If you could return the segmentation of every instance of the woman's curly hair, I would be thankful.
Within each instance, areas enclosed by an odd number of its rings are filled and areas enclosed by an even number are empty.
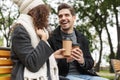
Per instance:
[[[33,22],[34,26],[38,28],[43,29],[43,27],[47,28],[48,26],[48,18],[50,11],[50,7],[49,6],[45,4],[40,4],[42,5],[39,5],[28,12],[28,16],[29,15],[33,18]]]

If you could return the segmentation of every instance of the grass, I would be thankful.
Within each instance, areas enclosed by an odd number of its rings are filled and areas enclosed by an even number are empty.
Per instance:
[[[110,80],[114,80],[114,78],[115,74],[113,73],[108,72],[110,71],[104,71],[106,70],[98,72],[99,75]]]
[[[10,74],[0,74],[0,77],[6,76],[10,76]]]

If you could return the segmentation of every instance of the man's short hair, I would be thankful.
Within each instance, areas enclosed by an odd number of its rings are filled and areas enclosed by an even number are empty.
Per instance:
[[[58,13],[59,15],[59,11],[63,9],[68,9],[74,17],[75,15],[75,11],[73,7],[65,3],[63,3],[59,5],[57,11],[58,9]]]

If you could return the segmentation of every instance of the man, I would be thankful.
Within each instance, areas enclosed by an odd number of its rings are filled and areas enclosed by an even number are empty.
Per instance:
[[[61,48],[62,48],[62,39],[68,37],[66,38],[70,38],[72,40],[72,44],[79,44],[80,46],[80,48],[78,48],[72,49],[71,54],[71,56],[66,58],[61,56],[59,56],[59,58],[60,59],[57,59],[57,62],[59,70],[59,75],[64,76],[71,80],[108,80],[104,78],[102,78],[100,77],[93,73],[93,74],[90,72],[94,65],[94,61],[89,51],[89,46],[87,45],[89,45],[87,40],[85,36],[79,32],[74,28],[74,23],[76,18],[75,16],[75,12],[73,8],[67,4],[63,3],[60,6],[59,4],[58,11],[58,15],[60,27],[59,25],[53,32],[51,36],[48,41],[53,49],[55,51]],[[57,58],[58,58],[58,57],[58,55],[57,57],[55,56]]]

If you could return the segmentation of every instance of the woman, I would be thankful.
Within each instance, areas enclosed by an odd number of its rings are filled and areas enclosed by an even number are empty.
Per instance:
[[[49,8],[44,4],[42,0],[13,0],[18,6],[19,7],[20,15],[19,17],[14,24],[13,29],[11,40],[12,41],[11,52],[11,58],[13,62],[12,78],[12,80],[59,80],[58,75],[58,69],[53,54],[58,54],[62,52],[64,50],[62,49],[61,49],[53,53],[53,51],[47,42],[48,37],[49,37],[47,29],[48,25]]]

